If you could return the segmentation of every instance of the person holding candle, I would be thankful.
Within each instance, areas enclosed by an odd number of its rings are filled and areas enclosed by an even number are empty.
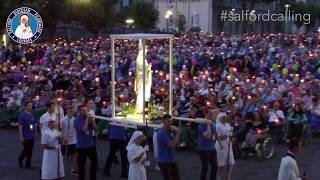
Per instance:
[[[61,143],[62,141],[61,136],[61,132],[60,132],[56,129],[56,125],[54,120],[50,119],[48,123],[48,129],[46,129],[42,135],[41,140],[41,145],[42,145],[44,149],[42,165],[41,172],[41,179],[57,179],[61,178],[65,176],[63,158],[61,152]]]

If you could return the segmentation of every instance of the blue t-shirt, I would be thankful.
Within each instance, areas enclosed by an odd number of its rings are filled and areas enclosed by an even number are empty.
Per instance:
[[[175,136],[174,134],[169,132],[164,128],[160,128],[157,134],[158,152],[158,162],[161,163],[172,163],[176,162],[176,150],[175,148],[171,148],[167,145],[172,141],[173,141]]]
[[[207,124],[199,124],[198,127],[198,142],[197,149],[200,150],[211,150],[215,149],[215,127],[213,123],[211,126],[212,139],[211,137],[209,140],[204,137],[203,134],[203,133],[207,131]]]
[[[111,126],[109,137],[109,139],[122,140],[126,140],[126,132],[124,127],[116,126],[112,125],[114,126]]]
[[[24,139],[27,140],[33,140],[35,139],[35,135],[36,125],[37,123],[32,113],[22,112],[19,117],[19,125],[23,126],[22,127],[22,134]]]
[[[76,136],[77,140],[76,144],[76,148],[89,148],[93,146],[94,145],[94,141],[93,130],[92,126],[88,125],[88,129],[87,132],[82,132],[82,130],[81,130],[85,123],[85,119],[81,116],[77,116],[74,122],[74,126],[76,130]]]

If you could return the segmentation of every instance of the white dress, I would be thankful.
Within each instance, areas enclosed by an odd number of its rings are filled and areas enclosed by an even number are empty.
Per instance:
[[[127,156],[130,164],[128,178],[128,180],[147,180],[146,171],[144,164],[141,163],[143,162],[135,162],[134,159],[139,156],[142,152],[145,152],[143,147],[138,145],[134,143],[133,143],[127,148],[128,152]],[[146,158],[146,154],[145,153],[144,158]]]
[[[58,141],[59,133],[56,129],[52,130],[51,129],[47,129],[42,136],[41,140],[41,144],[44,145],[46,144],[51,146],[58,147],[55,149],[50,150],[48,149],[44,149],[42,167],[42,173],[41,178],[44,179],[56,179],[60,177],[64,177],[65,176],[64,169],[63,159],[59,145]],[[59,159],[59,177],[58,174],[58,157]]]
[[[217,123],[216,128],[217,135],[220,136],[224,135],[228,136],[228,138],[225,139],[221,141],[220,140],[221,144],[217,141],[216,140],[215,146],[217,153],[217,163],[218,167],[229,165],[233,165],[235,164],[233,152],[231,143],[230,142],[229,136],[231,135],[231,127],[227,122],[224,126],[222,123]],[[228,161],[227,162],[228,157],[229,159],[229,163],[227,163]],[[228,156],[228,150],[229,152],[229,157]],[[229,148],[228,146],[229,144]]]
[[[24,26],[26,25],[20,24],[15,31],[15,36],[16,36],[21,39],[28,39],[34,36],[33,35],[33,34],[31,29],[29,25],[29,27]],[[24,31],[26,32],[23,32]]]

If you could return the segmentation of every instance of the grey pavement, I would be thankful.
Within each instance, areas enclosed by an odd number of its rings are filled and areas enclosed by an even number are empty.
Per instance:
[[[18,137],[18,131],[15,129],[0,129],[0,180],[36,180],[40,179],[40,175],[39,170],[28,170],[19,168],[16,159],[20,152],[22,147],[19,142]],[[276,151],[274,156],[270,159],[264,160],[260,160],[255,158],[241,159],[236,159],[236,164],[233,169],[232,178],[234,180],[276,180],[280,161],[282,156],[286,153],[286,146],[280,144],[275,147]],[[314,138],[312,144],[304,148],[297,159],[300,169],[307,172],[308,180],[320,180],[320,138]],[[178,163],[182,180],[198,180],[200,171],[200,161],[196,152],[192,151],[178,151]],[[113,177],[107,178],[102,176],[102,168],[108,153],[108,141],[99,141],[97,147],[99,163],[98,180],[115,180],[120,179],[120,166],[114,163],[111,171]],[[42,156],[43,152],[38,141],[35,145],[32,164],[38,168],[41,168]],[[148,179],[153,180],[161,180],[162,178],[160,172],[153,170],[153,162],[148,170]],[[66,171],[67,176],[63,179],[72,180],[76,180],[77,177],[69,175],[68,171]]]

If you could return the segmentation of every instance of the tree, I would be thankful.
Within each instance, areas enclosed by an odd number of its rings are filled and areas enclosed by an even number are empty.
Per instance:
[[[159,13],[154,7],[152,4],[141,0],[135,0],[132,5],[132,6],[128,8],[128,19],[129,17],[133,19],[134,19],[134,24],[137,29],[145,31],[155,29],[157,24],[159,20]]]
[[[293,2],[295,3],[290,3],[290,9],[292,12],[293,10],[295,14],[300,14],[304,15],[306,14],[310,14],[309,20],[310,20],[309,24],[304,24],[307,22],[300,21],[298,20],[294,21],[295,24],[300,27],[300,26],[304,25],[308,28],[312,27],[314,24],[316,19],[320,19],[320,7],[319,5],[311,4],[307,4],[300,2]],[[283,10],[284,13],[285,9],[285,7]]]

